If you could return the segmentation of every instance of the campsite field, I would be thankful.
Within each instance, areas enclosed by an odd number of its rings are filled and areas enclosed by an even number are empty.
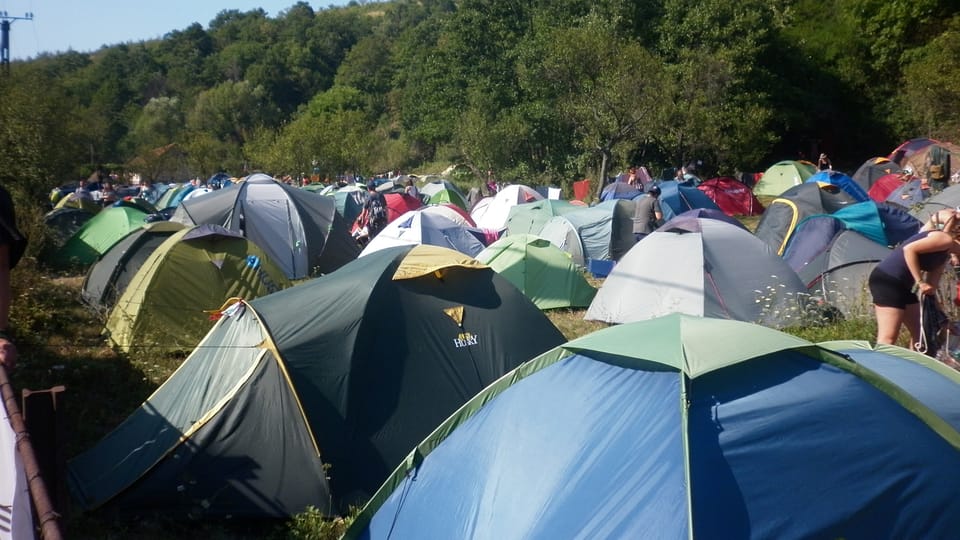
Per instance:
[[[67,456],[72,456],[89,447],[129,415],[179,366],[184,357],[158,354],[149,350],[137,350],[123,356],[109,348],[100,333],[104,319],[84,308],[78,299],[83,278],[75,275],[52,274],[36,267],[32,259],[25,259],[14,273],[14,286],[17,296],[13,317],[22,358],[13,378],[18,388],[41,389],[59,385],[67,386],[66,417],[68,437],[64,444]],[[325,521],[310,513],[303,514],[286,523],[245,524],[227,523],[183,523],[157,519],[133,522],[119,522],[67,512],[63,524],[69,538],[202,538],[208,540],[227,538],[336,538],[344,525]],[[790,333],[814,341],[833,339],[872,339],[875,330],[872,321],[842,321],[828,326],[790,329]],[[570,339],[601,329],[606,324],[582,320],[585,309],[550,310],[547,317]],[[598,287],[603,282],[593,279],[591,283]]]
[[[65,413],[67,436],[61,445],[68,458],[88,448],[123,420],[172,374],[184,358],[147,349],[132,350],[127,356],[110,349],[101,333],[105,317],[88,311],[79,300],[83,277],[77,274],[53,273],[37,266],[33,258],[27,256],[14,272],[13,283],[16,296],[12,317],[21,354],[20,364],[14,374],[14,384],[19,389],[43,389],[62,384],[67,388]],[[63,522],[66,534],[69,538],[202,538],[208,540],[224,538],[337,538],[344,527],[343,521],[330,522],[309,511],[285,523],[183,523],[158,518],[133,522],[119,522],[95,516],[78,515],[67,508]],[[836,339],[872,339],[876,330],[872,319],[839,322],[821,326],[788,329],[789,333],[813,341]],[[582,308],[547,311],[548,316],[568,340],[605,327],[604,323],[584,321]],[[589,278],[594,287],[602,285],[602,280]],[[753,230],[758,220],[754,219],[746,224]]]

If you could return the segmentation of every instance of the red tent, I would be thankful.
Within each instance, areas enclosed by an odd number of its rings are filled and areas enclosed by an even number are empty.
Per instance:
[[[423,206],[422,202],[419,198],[413,197],[404,193],[388,193],[384,195],[387,205],[387,215],[388,223],[393,221],[408,211],[417,209]],[[351,230],[351,234],[356,235],[357,231],[361,228],[359,219],[354,221]]]
[[[890,194],[903,184],[903,174],[891,173],[879,177],[868,191],[869,198],[878,203],[886,201]]]
[[[413,197],[404,193],[387,193],[385,197],[388,209],[388,223],[393,221],[408,211],[415,210],[423,206],[422,202],[419,198]]]
[[[764,210],[763,205],[748,186],[734,178],[725,176],[710,179],[703,182],[698,186],[724,213],[731,216],[738,215],[752,216],[762,214]]]

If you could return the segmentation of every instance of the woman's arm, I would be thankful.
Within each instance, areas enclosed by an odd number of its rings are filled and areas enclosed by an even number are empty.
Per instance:
[[[944,266],[929,270],[925,279],[920,264],[919,256],[923,253],[929,253],[951,251],[956,248],[956,243],[951,235],[940,231],[932,231],[926,237],[906,245],[903,249],[904,258],[907,267],[914,280],[915,289],[924,294],[934,294]]]

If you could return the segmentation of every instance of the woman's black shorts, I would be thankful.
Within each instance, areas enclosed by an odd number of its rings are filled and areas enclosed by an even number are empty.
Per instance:
[[[909,286],[904,285],[902,281],[878,269],[874,269],[869,277],[869,288],[872,295],[874,304],[883,307],[892,307],[901,309],[905,309],[907,305],[918,303],[918,298],[916,293],[911,291]]]

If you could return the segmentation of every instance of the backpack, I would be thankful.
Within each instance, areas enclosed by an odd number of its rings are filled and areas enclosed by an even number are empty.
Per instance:
[[[950,154],[948,150],[940,146],[935,145],[930,151],[928,157],[929,161],[928,172],[928,180],[945,181],[950,175]]]
[[[369,223],[378,228],[385,226],[387,222],[387,210],[383,196],[378,194],[379,195],[372,196],[369,212]]]

